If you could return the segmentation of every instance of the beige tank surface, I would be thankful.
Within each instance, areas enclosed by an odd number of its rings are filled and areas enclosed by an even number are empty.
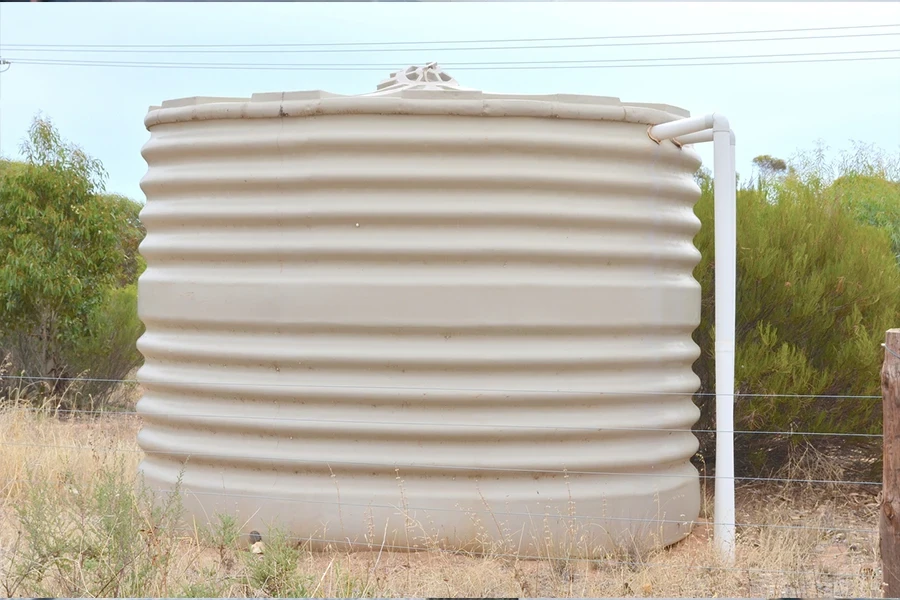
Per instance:
[[[141,468],[148,485],[171,491],[181,475],[187,509],[203,524],[219,513],[235,514],[246,531],[282,526],[315,546],[356,544],[386,549],[442,547],[585,555],[615,548],[669,544],[686,536],[700,509],[699,475],[690,462],[698,443],[690,429],[699,416],[691,397],[700,384],[691,367],[700,353],[691,336],[700,319],[700,287],[691,274],[701,255],[691,242],[700,225],[692,209],[700,194],[692,176],[701,162],[692,149],[649,139],[648,126],[688,116],[686,112],[666,105],[621,103],[617,98],[563,95],[511,96],[464,89],[434,65],[397,72],[372,95],[342,96],[315,91],[258,94],[250,98],[188,98],[152,107],[144,121],[152,136],[142,151],[150,169],[143,180],[146,272],[140,277],[139,312],[144,322],[140,445],[147,454]]]

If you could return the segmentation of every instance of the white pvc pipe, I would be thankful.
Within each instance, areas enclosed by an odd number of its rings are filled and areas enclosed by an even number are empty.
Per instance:
[[[705,130],[680,136],[674,140],[680,144],[685,145],[704,143],[713,141],[713,131],[712,129]]]
[[[734,445],[734,380],[736,285],[736,185],[734,136],[730,130],[713,129],[714,153],[715,267],[715,344],[716,366],[716,467],[714,513],[714,539],[722,558],[729,563],[733,562],[735,550]]]
[[[651,127],[647,132],[656,143],[673,138],[680,144],[692,144],[713,141],[714,149],[715,281],[716,425],[716,467],[714,513],[714,540],[721,557],[727,563],[733,563],[735,555],[734,440],[734,377],[736,286],[736,184],[735,137],[726,118],[718,114],[683,119]]]
[[[657,140],[665,140],[679,137],[680,136],[705,130],[713,127],[715,119],[718,115],[712,114],[699,117],[686,118],[665,123],[654,126],[650,129],[650,135]]]

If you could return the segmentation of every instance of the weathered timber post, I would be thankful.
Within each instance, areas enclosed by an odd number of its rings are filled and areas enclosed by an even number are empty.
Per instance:
[[[885,357],[882,370],[883,416],[883,489],[880,516],[880,550],[883,570],[884,596],[891,598],[900,598],[900,329],[887,330],[885,344]]]

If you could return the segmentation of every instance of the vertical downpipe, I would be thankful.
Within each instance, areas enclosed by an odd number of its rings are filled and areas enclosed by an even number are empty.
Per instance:
[[[716,365],[716,467],[714,513],[714,537],[717,548],[724,561],[732,565],[735,557],[734,446],[734,383],[736,280],[736,207],[735,154],[734,137],[726,120],[716,118],[713,129],[714,159],[715,261],[715,343]]]

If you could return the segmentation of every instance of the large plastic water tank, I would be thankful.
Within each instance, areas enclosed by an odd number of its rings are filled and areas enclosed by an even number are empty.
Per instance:
[[[150,168],[141,184],[148,201],[141,215],[148,233],[141,247],[148,268],[140,279],[139,312],[144,322],[140,445],[147,454],[140,470],[153,489],[172,490],[180,477],[187,508],[202,523],[229,512],[248,530],[281,526],[318,547],[327,544],[404,548],[438,544],[452,548],[509,548],[526,555],[537,552],[595,553],[613,548],[667,544],[686,536],[700,509],[699,477],[689,460],[698,447],[690,428],[699,415],[691,397],[699,382],[691,367],[699,352],[691,337],[700,316],[700,288],[691,273],[700,256],[692,241],[700,225],[692,210],[700,192],[692,177],[700,161],[691,149],[649,139],[648,126],[688,115],[668,105],[622,103],[617,98],[563,95],[514,96],[465,89],[434,65],[397,72],[371,95],[343,96],[316,91],[257,94],[248,98],[187,98],[152,107],[144,120],[151,136],[142,153]]]

